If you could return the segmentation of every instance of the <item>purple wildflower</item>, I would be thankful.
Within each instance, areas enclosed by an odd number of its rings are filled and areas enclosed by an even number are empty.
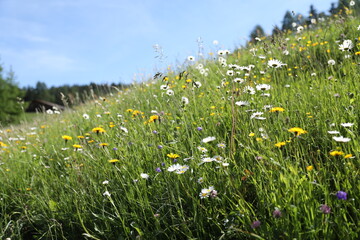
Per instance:
[[[157,147],[158,149],[162,149],[164,147],[162,145],[158,145]]]
[[[159,133],[155,130],[153,130],[152,132],[153,134],[157,134]]]
[[[202,131],[204,129],[201,127],[197,127],[198,132],[199,131]]]
[[[272,214],[273,214],[274,219],[275,218],[279,218],[282,217],[282,213],[279,209],[275,209]]]
[[[216,190],[212,190],[210,194],[210,197],[213,198],[217,197],[218,192]]]
[[[347,200],[347,193],[343,191],[338,191],[336,195],[338,199],[343,200]]]
[[[331,208],[327,205],[326,204],[322,204],[320,208],[320,211],[325,214],[329,214],[331,212]]]
[[[156,172],[162,172],[161,168],[157,167],[159,168],[156,168]]]
[[[255,229],[256,228],[260,227],[261,223],[259,220],[254,221],[251,225],[251,228]]]

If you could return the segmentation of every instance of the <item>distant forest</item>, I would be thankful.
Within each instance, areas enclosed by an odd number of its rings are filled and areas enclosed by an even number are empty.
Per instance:
[[[91,83],[88,85],[65,85],[58,87],[49,87],[43,82],[38,82],[35,87],[31,87],[19,88],[15,81],[14,72],[11,71],[4,75],[2,66],[0,64],[0,126],[17,122],[19,118],[29,103],[34,100],[40,100],[55,103],[62,106],[65,99],[69,107],[73,106],[94,98],[107,95],[115,90],[123,88],[127,86],[121,83],[107,85]],[[312,4],[307,15],[297,14],[291,11],[287,11],[284,16],[281,26],[274,26],[270,37],[274,37],[285,32],[296,32],[297,28],[315,28],[317,22],[325,21],[335,15],[339,15],[346,14],[349,9],[358,15],[360,12],[360,0],[338,0],[338,3],[332,3],[327,13],[323,12],[318,12]],[[261,25],[256,25],[250,34],[248,44],[257,44],[261,38],[267,36]]]
[[[64,105],[65,99],[68,105],[68,106],[72,106],[77,105],[86,101],[92,99],[107,95],[117,90],[123,89],[123,88],[129,86],[124,84],[118,83],[120,84],[111,83],[113,84],[101,84],[91,83],[88,85],[65,85],[58,87],[52,87],[48,88],[45,82],[38,82],[34,88],[30,86],[22,89],[23,94],[24,92],[23,100],[26,102],[30,102],[34,100],[41,100],[50,102],[55,103],[59,105]]]

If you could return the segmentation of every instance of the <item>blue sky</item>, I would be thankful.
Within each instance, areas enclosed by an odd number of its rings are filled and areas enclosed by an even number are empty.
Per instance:
[[[311,4],[319,11],[329,11],[332,0],[191,0],[35,0],[0,0],[0,53],[1,61],[6,71],[12,68],[19,86],[34,86],[38,80],[44,82],[49,86],[97,83],[130,83],[135,80],[140,81],[169,65],[175,66],[184,62],[185,58],[190,55],[197,56],[198,40],[200,36],[205,54],[218,48],[231,50],[243,44],[256,24],[260,24],[269,34],[275,25],[280,25],[286,10],[307,15]],[[156,43],[163,48],[164,61],[160,62],[153,47]],[[217,47],[212,44],[215,39],[220,43]]]

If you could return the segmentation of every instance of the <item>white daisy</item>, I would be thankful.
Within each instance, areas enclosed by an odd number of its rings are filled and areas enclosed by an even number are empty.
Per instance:
[[[331,59],[329,61],[328,59],[328,64],[331,65],[335,65],[336,61],[335,63],[335,60]]]
[[[182,97],[181,102],[185,105],[187,105],[189,103],[189,99],[186,97]]]
[[[344,127],[351,127],[355,124],[353,123],[341,123],[340,125]]]
[[[140,174],[141,178],[146,179],[150,178],[149,177],[149,175],[145,173],[142,173]]]
[[[247,101],[239,101],[234,103],[236,104],[234,105],[241,106],[248,106],[251,104]]]
[[[267,84],[258,84],[260,85],[256,85],[256,89],[259,90],[263,91],[268,90],[272,87],[271,86]]]
[[[160,88],[162,90],[168,90],[169,88],[169,86],[167,85],[161,85]]]
[[[213,141],[217,138],[213,137],[209,137],[211,136],[207,137],[203,139],[202,140],[203,143],[207,143],[211,141]]]
[[[288,65],[286,64],[285,64],[280,61],[276,59],[271,59],[273,60],[269,60],[267,64],[269,68],[270,67],[273,68],[277,68],[281,67],[285,65]]]
[[[339,49],[342,51],[350,51],[354,46],[351,40],[344,40],[342,44],[339,45]]]
[[[348,142],[352,140],[350,138],[346,138],[346,137],[341,136],[339,137],[333,137],[333,139],[337,142]]]
[[[169,89],[169,90],[166,91],[166,94],[170,96],[174,95],[174,91]]]
[[[255,94],[255,89],[254,88],[250,86],[246,86],[243,91],[245,93],[251,94],[251,95]]]

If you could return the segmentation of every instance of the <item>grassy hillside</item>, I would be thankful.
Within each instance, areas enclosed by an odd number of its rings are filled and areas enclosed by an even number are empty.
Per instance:
[[[228,54],[224,51],[211,53],[209,59],[190,61],[180,69],[172,69],[155,79],[138,84],[113,96],[91,101],[75,110],[54,114],[45,114],[33,123],[2,130],[0,134],[0,200],[0,237],[15,239],[231,239],[359,239],[360,212],[359,155],[359,108],[360,20],[350,15],[346,18],[337,16],[295,32],[261,39],[257,43]]]

